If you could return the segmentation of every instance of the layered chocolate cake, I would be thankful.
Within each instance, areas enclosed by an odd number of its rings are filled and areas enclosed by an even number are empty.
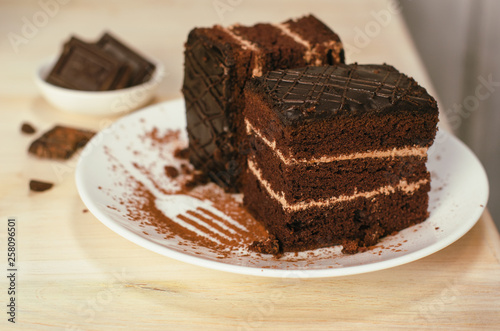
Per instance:
[[[425,220],[428,216],[428,193],[430,189],[430,175],[426,168],[427,150],[433,142],[437,130],[438,112],[436,101],[412,79],[388,65],[339,65],[271,71],[250,81],[245,88],[244,126],[253,147],[248,157],[243,188],[244,204],[278,241],[282,251],[298,251],[340,244],[348,251],[354,252],[360,247],[372,246],[381,237]]]
[[[189,140],[190,161],[195,167],[208,175],[212,180],[229,190],[237,190],[239,177],[245,166],[245,154],[240,146],[240,133],[245,134],[241,114],[244,106],[243,87],[252,76],[260,76],[271,70],[309,66],[330,65],[344,62],[342,45],[338,36],[324,24],[313,16],[307,16],[294,20],[289,20],[280,24],[257,24],[251,27],[236,25],[228,27],[216,26],[209,28],[196,28],[190,32],[185,48],[185,68],[184,81],[182,90],[185,98],[187,114],[187,129]]]

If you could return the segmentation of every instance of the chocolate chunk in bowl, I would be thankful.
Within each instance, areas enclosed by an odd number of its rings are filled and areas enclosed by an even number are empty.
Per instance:
[[[114,37],[110,33],[106,32],[96,44],[99,48],[116,59],[127,65],[131,71],[131,76],[127,86],[134,86],[145,82],[150,79],[152,74],[155,69],[155,65],[144,57],[139,54]]]
[[[75,90],[92,91],[102,91],[109,90],[116,81],[119,80],[119,75],[125,75],[127,70],[122,62],[102,51],[97,46],[82,41],[73,37],[64,46],[62,54],[52,70],[47,77],[46,81],[52,84],[62,87]]]
[[[145,105],[153,98],[162,79],[164,70],[161,62],[144,57],[109,34],[106,33],[95,42],[85,42],[73,36],[64,46],[60,57],[45,60],[38,69],[35,78],[35,82],[45,99],[54,106],[62,110],[76,113],[92,115],[115,115],[131,111]]]

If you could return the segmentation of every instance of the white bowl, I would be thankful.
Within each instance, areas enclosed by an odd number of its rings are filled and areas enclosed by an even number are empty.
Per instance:
[[[124,113],[138,108],[144,105],[153,98],[164,75],[164,67],[159,61],[151,61],[157,66],[150,80],[142,84],[131,87],[116,90],[106,91],[83,91],[64,88],[51,84],[44,80],[57,61],[57,58],[52,58],[44,61],[37,71],[35,77],[35,82],[45,99],[54,106],[65,111],[83,114],[98,115],[114,115]]]

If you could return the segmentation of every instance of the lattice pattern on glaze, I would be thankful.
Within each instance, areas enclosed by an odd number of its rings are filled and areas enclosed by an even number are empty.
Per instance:
[[[363,65],[354,64],[323,67],[309,67],[297,69],[273,71],[262,77],[261,82],[273,100],[281,106],[281,111],[286,112],[294,109],[299,110],[306,116],[312,112],[311,108],[315,108],[318,112],[325,111],[336,113],[340,111],[373,110],[378,110],[394,104],[400,99],[417,106],[431,101],[426,93],[425,89],[419,86],[414,80],[399,72],[391,66],[385,65]]]

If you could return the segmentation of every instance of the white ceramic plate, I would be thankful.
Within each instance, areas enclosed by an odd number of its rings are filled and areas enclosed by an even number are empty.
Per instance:
[[[428,165],[432,178],[432,188],[430,194],[430,218],[422,223],[385,238],[374,249],[353,255],[345,255],[340,252],[340,246],[295,254],[285,254],[280,260],[268,255],[261,255],[241,249],[222,255],[216,251],[187,242],[174,233],[167,239],[145,220],[133,220],[127,216],[127,201],[143,199],[135,196],[134,190],[126,183],[137,181],[150,188],[155,195],[161,194],[161,190],[175,189],[177,184],[164,175],[163,165],[180,163],[172,155],[173,148],[187,145],[185,126],[185,106],[181,99],[152,106],[124,117],[94,137],[87,145],[81,155],[76,172],[76,183],[81,198],[90,211],[104,224],[116,233],[145,248],[172,258],[208,268],[243,274],[276,277],[328,277],[364,273],[396,266],[417,260],[440,250],[459,239],[476,223],[485,208],[488,197],[488,183],[483,167],[470,150],[455,137],[445,132],[438,132],[435,144],[430,148]],[[177,196],[173,199],[163,199],[163,210],[172,217],[190,207],[195,208],[198,203],[207,206],[207,202],[184,196]],[[159,138],[170,130],[180,130],[179,138],[164,144],[159,144],[148,138],[152,132]]]

